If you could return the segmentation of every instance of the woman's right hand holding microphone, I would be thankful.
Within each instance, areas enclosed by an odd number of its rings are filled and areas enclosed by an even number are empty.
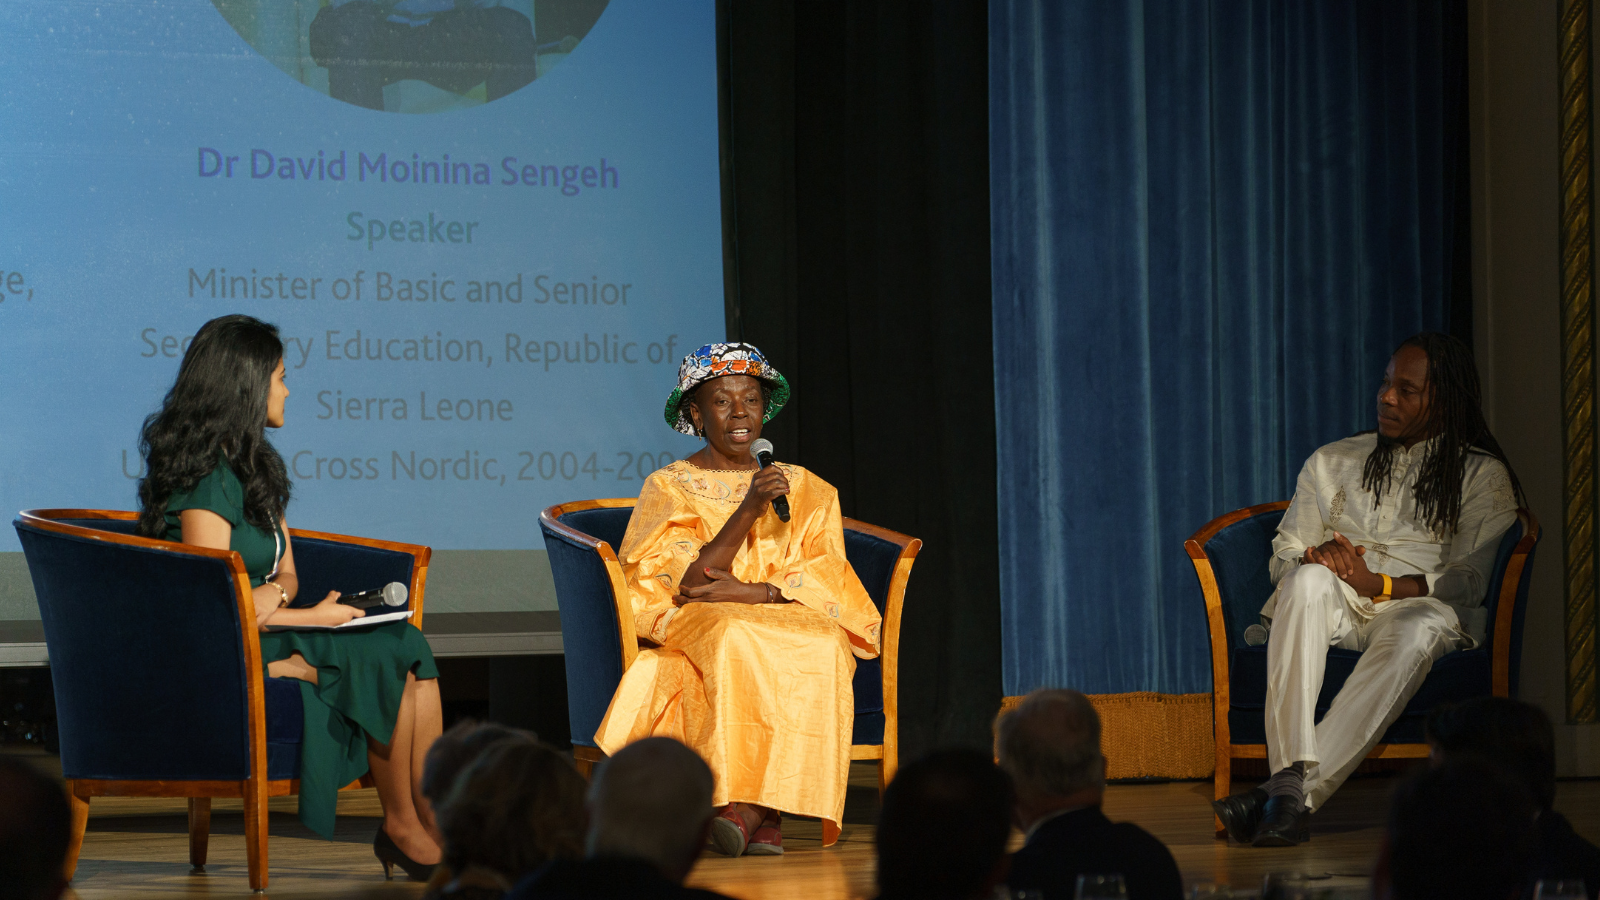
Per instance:
[[[771,502],[779,497],[788,495],[790,491],[789,484],[780,466],[770,465],[753,475],[749,490],[741,505],[742,511],[750,515],[752,522],[765,514]]]
[[[336,627],[363,616],[365,611],[355,607],[338,603],[341,593],[331,590],[324,599],[306,611],[310,614],[310,624]]]

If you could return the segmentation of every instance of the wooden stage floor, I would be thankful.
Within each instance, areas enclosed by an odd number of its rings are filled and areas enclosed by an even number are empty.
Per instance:
[[[1376,847],[1393,778],[1369,777],[1351,780],[1312,821],[1313,840],[1297,848],[1265,850],[1238,847],[1212,838],[1209,781],[1110,786],[1104,808],[1110,818],[1137,822],[1171,847],[1187,882],[1217,882],[1239,888],[1257,886],[1268,871],[1294,871],[1364,880]],[[189,873],[183,800],[102,798],[94,800],[78,873],[68,894],[79,898],[248,897],[242,821],[237,802],[215,801],[208,865],[204,874]],[[709,851],[692,874],[691,883],[746,900],[843,900],[874,895],[874,856],[871,825],[877,809],[876,769],[869,764],[854,764],[843,836],[834,849],[822,850],[818,822],[786,818],[784,828],[787,853],[782,857],[727,859]],[[398,880],[386,883],[370,848],[380,812],[373,790],[343,793],[336,839],[326,842],[303,828],[295,817],[293,797],[272,800],[269,896],[276,898],[419,898],[422,885]],[[1600,780],[1562,782],[1557,805],[1589,840],[1600,842]],[[55,758],[34,757],[48,771]]]

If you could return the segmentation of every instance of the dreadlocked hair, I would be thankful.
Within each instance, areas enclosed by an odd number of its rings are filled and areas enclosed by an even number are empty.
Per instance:
[[[1459,525],[1465,462],[1470,452],[1489,456],[1503,463],[1519,504],[1525,505],[1524,495],[1515,471],[1488,427],[1482,413],[1480,380],[1470,350],[1465,343],[1448,334],[1424,332],[1407,339],[1396,350],[1419,347],[1428,358],[1428,407],[1423,433],[1436,438],[1421,462],[1413,491],[1419,517],[1435,534],[1452,534]],[[1379,499],[1391,486],[1393,458],[1400,441],[1379,434],[1377,445],[1365,460],[1362,485]]]

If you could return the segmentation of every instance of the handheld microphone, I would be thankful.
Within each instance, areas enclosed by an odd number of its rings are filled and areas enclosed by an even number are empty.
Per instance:
[[[337,601],[340,604],[362,609],[368,609],[379,606],[400,607],[407,604],[409,593],[407,587],[399,582],[392,582],[381,588],[341,596]]]
[[[762,470],[774,464],[773,447],[771,442],[763,438],[756,441],[750,446]],[[787,496],[779,496],[772,501],[772,508],[780,520],[787,523],[790,519],[790,511]]]

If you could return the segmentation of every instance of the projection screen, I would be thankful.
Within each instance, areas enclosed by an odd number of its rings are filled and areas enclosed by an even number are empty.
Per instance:
[[[0,230],[0,355],[9,377],[0,398],[0,506],[136,509],[139,427],[170,385],[190,335],[208,318],[241,311],[281,327],[291,394],[285,427],[269,433],[292,475],[291,526],[428,544],[435,549],[427,599],[428,631],[441,653],[557,651],[557,607],[536,521],[540,509],[563,500],[637,495],[641,478],[696,445],[666,428],[661,411],[683,354],[723,335],[715,19],[713,0],[140,0],[70,3],[27,0],[0,5],[9,50],[0,62],[0,175],[5,201]],[[37,665],[43,658],[37,608],[14,530],[0,534],[0,662]]]

